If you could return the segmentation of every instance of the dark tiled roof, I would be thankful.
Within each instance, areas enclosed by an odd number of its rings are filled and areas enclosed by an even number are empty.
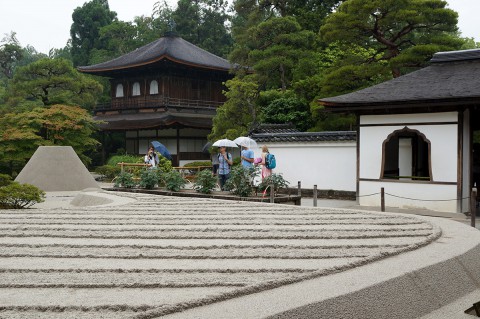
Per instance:
[[[163,59],[168,59],[183,64],[212,69],[227,71],[231,68],[230,62],[198,47],[187,41],[175,35],[168,35],[126,54],[112,60],[98,64],[89,66],[82,66],[78,67],[79,71],[87,73],[95,73],[114,70],[126,69],[154,63]]]
[[[334,97],[321,99],[319,102],[324,105],[333,110],[335,106],[354,106],[384,104],[400,104],[420,102],[450,101],[461,99],[476,99],[478,103],[480,96],[480,49],[451,52],[443,52],[435,54],[432,60],[432,65],[422,69],[374,86],[355,92]]]
[[[254,134],[275,133],[290,133],[299,132],[295,127],[293,124],[289,123],[285,124],[260,124],[253,129],[249,132],[249,135]]]
[[[252,134],[249,136],[258,143],[270,142],[306,142],[329,141],[356,141],[356,131],[345,131],[323,132],[296,132],[284,133],[262,133]]]

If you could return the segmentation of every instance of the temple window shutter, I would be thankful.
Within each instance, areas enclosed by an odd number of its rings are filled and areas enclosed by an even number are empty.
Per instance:
[[[152,95],[157,94],[159,93],[158,88],[158,82],[156,80],[152,80],[150,83],[150,89],[149,94]]]
[[[135,82],[133,85],[132,90],[132,96],[139,96],[141,94],[140,91],[140,86],[139,82]]]
[[[117,84],[116,88],[116,92],[115,97],[123,97],[124,95],[123,85],[121,84]]]

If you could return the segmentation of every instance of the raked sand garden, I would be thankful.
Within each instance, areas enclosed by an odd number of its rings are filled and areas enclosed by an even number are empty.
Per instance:
[[[410,216],[349,210],[301,207],[297,206],[123,193],[104,193],[110,197],[108,205],[86,206],[95,204],[95,196],[84,195],[81,207],[68,204],[69,197],[65,195],[64,204],[55,206],[39,205],[32,210],[0,210],[0,318],[18,319],[97,318],[154,318],[188,309],[343,271],[424,246],[438,238],[441,233],[439,228],[422,219]],[[57,195],[56,201],[62,200],[62,195]]]

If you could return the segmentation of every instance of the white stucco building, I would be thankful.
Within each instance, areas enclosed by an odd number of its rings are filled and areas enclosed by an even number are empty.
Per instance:
[[[471,50],[436,53],[432,59],[430,66],[420,70],[360,91],[321,100],[326,109],[335,112],[352,112],[357,115],[358,125],[357,136],[356,187],[360,205],[378,206],[380,202],[379,194],[381,187],[385,189],[386,206],[410,208],[424,208],[433,210],[462,213],[469,211],[469,198],[472,187],[477,178],[473,173],[478,164],[474,158],[473,136],[480,126],[480,50]]]
[[[328,132],[300,132],[287,125],[264,125],[249,135],[260,145],[267,145],[270,152],[276,156],[277,166],[274,171],[283,175],[284,179],[290,183],[290,187],[296,187],[299,180],[303,189],[313,189],[315,184],[319,190],[330,190],[356,192],[355,180],[356,172],[356,131]]]

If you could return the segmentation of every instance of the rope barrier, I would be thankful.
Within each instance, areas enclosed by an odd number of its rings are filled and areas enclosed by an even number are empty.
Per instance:
[[[458,199],[420,199],[404,197],[391,194],[387,193],[384,194],[387,195],[398,198],[411,200],[422,201],[455,201],[467,199],[470,199],[470,197],[466,197]]]
[[[357,198],[364,197],[366,197],[381,194],[378,192],[376,193],[375,193],[364,195],[356,195]]]

